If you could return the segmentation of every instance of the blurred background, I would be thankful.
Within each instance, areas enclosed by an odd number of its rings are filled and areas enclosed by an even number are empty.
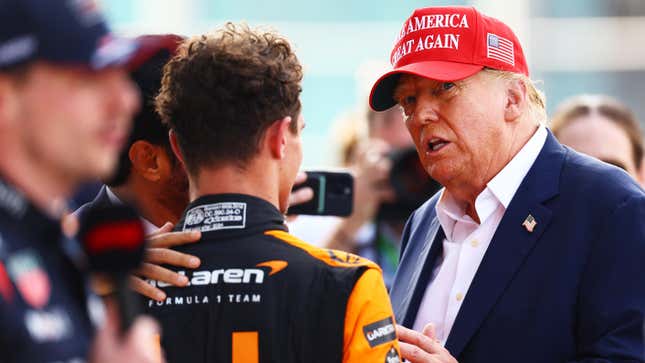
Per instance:
[[[511,26],[524,46],[533,79],[542,81],[541,87],[546,93],[549,113],[564,99],[577,93],[601,93],[610,95],[624,102],[634,110],[642,124],[645,117],[645,49],[642,45],[645,34],[645,0],[489,0],[457,1],[334,0],[316,1],[286,0],[243,0],[231,1],[209,0],[103,0],[102,5],[117,32],[126,35],[137,35],[147,33],[172,33],[192,35],[209,31],[228,21],[244,21],[253,26],[269,27],[288,37],[292,42],[305,69],[302,98],[307,126],[303,135],[305,151],[304,169],[337,164],[337,158],[331,150],[333,123],[348,113],[364,107],[371,83],[387,65],[394,38],[404,21],[416,7],[446,5],[473,5],[485,13],[498,18]]]

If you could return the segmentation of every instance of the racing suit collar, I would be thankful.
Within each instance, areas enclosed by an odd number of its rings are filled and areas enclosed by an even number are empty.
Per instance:
[[[283,214],[272,204],[265,200],[251,195],[229,193],[231,194],[216,194],[203,196],[190,203],[174,229],[181,231],[197,230],[203,233],[216,233],[223,236],[261,232],[267,230],[279,230],[288,231]]]
[[[0,175],[0,214],[5,216],[1,218],[7,218],[16,228],[25,229],[25,232],[34,236],[57,236],[62,234],[59,220],[51,217],[31,203],[28,198],[15,187],[9,183]]]

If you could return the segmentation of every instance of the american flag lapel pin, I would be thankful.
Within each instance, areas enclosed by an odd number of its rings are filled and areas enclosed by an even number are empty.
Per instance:
[[[534,217],[530,214],[529,214],[521,225],[530,233],[532,233],[533,232],[535,227],[537,224],[537,222]]]

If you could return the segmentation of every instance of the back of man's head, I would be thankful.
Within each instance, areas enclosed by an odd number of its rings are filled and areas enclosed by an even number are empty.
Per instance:
[[[297,120],[301,106],[299,99],[301,89],[302,69],[297,58],[287,40],[274,33],[251,30],[248,26],[229,24],[213,34],[199,36],[185,41],[179,48],[176,55],[165,67],[161,90],[156,99],[157,112],[176,134],[177,142],[189,174],[196,175],[199,168],[227,164],[231,164],[243,169],[248,161],[256,155],[265,130],[276,121],[291,115],[290,131],[297,133]]]

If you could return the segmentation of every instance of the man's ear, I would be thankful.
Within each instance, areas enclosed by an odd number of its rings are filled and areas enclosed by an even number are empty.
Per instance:
[[[175,132],[171,129],[169,132],[169,139],[172,151],[175,156],[182,164],[183,165],[185,165],[183,156],[178,145],[177,136]]]
[[[279,159],[283,159],[286,154],[286,148],[288,137],[291,132],[290,130],[291,118],[292,117],[288,116],[280,120],[275,121],[267,130],[265,134],[264,141],[267,145],[272,157]]]
[[[160,173],[160,165],[158,157],[159,148],[144,140],[136,140],[130,147],[128,155],[132,165],[133,170],[136,170],[138,174],[151,181],[157,181],[161,178]]]
[[[505,119],[508,122],[512,122],[518,119],[525,111],[528,106],[527,92],[527,88],[524,82],[518,79],[507,80],[506,90]]]

